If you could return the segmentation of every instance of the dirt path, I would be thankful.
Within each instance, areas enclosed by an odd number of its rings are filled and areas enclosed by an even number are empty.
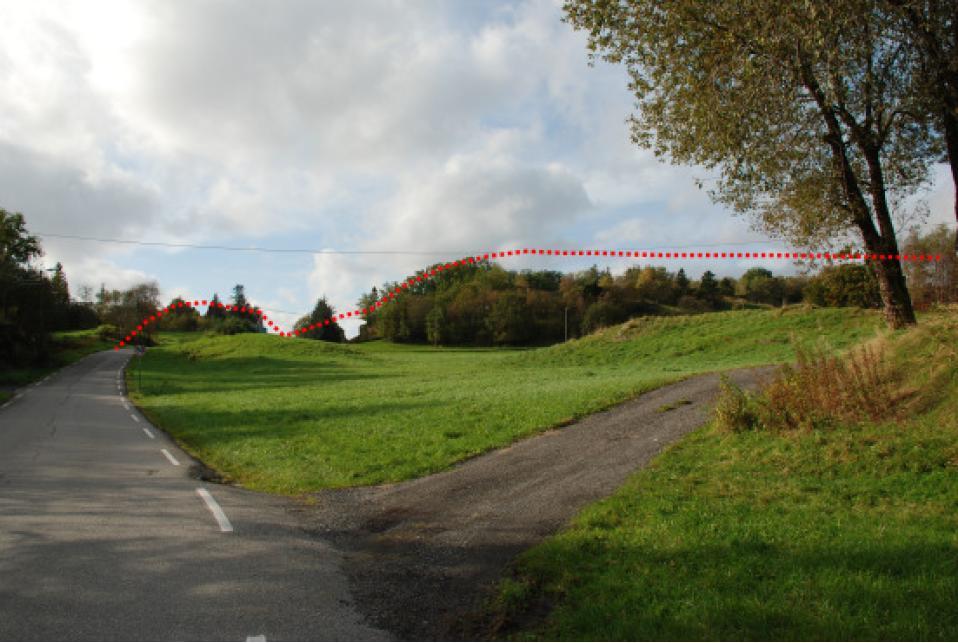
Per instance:
[[[303,511],[311,530],[336,544],[347,556],[346,566],[357,606],[372,623],[406,640],[469,636],[460,619],[475,608],[515,555],[559,529],[585,505],[613,493],[633,471],[647,464],[662,448],[703,423],[718,391],[719,375],[707,374],[669,385],[567,427],[551,431],[466,462],[446,472],[403,483],[377,487],[327,491],[316,495],[317,506]],[[730,377],[742,386],[753,386],[771,367],[734,371]]]

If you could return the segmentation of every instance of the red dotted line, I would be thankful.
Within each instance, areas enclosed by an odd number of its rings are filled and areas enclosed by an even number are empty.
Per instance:
[[[527,255],[553,256],[688,259],[824,259],[834,261],[897,261],[928,262],[941,261],[941,255],[919,254],[893,254],[806,252],[713,252],[585,250],[521,249],[494,252],[469,257],[437,266],[403,282],[371,306],[339,314],[293,332],[285,331],[258,308],[246,306],[240,307],[215,302],[219,309],[255,315],[282,337],[291,337],[305,334],[312,330],[346,319],[364,316],[390,302],[411,286],[429,279],[446,270],[485,260]],[[190,302],[179,302],[177,306],[170,305],[147,317],[121,341],[114,346],[114,350],[118,350],[128,344],[148,326],[179,309],[215,305],[209,300],[194,300]]]

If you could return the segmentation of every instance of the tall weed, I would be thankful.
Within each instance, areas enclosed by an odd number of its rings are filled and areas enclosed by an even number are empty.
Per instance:
[[[900,396],[883,342],[877,341],[854,348],[844,355],[837,355],[823,348],[796,347],[796,364],[782,366],[758,394],[752,395],[724,381],[715,416],[717,428],[724,431],[738,431],[756,429],[787,431],[822,429],[841,424],[852,424],[867,420],[878,421],[894,417]]]
[[[757,427],[759,421],[755,396],[744,390],[729,379],[726,374],[722,374],[720,381],[720,394],[714,412],[715,426],[722,432],[738,432],[752,429]]]

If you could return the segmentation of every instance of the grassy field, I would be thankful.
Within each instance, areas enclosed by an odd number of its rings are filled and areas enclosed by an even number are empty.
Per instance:
[[[97,335],[96,329],[74,331],[61,331],[53,334],[52,343],[53,352],[51,361],[47,366],[12,369],[0,371],[0,387],[19,387],[40,379],[51,373],[92,353],[112,348],[112,342],[103,340]],[[11,397],[12,393],[0,390],[0,403],[4,402],[4,395]]]
[[[908,394],[900,409],[903,419],[797,433],[722,433],[710,425],[675,445],[610,498],[585,510],[570,528],[523,555],[502,587],[489,618],[501,637],[542,640],[744,639],[913,640],[958,639],[958,406],[958,311],[923,318],[920,328],[887,338],[897,386]]]
[[[456,462],[618,403],[640,392],[694,373],[787,360],[793,355],[790,337],[825,341],[838,348],[875,333],[880,321],[876,314],[850,309],[746,311],[639,320],[563,346],[524,350],[461,349],[395,345],[379,342],[349,346],[257,335],[208,337],[167,335],[144,357],[141,390],[132,368],[127,375],[134,402],[157,424],[167,430],[189,451],[231,479],[255,490],[293,494],[325,488],[397,481],[438,471]]]

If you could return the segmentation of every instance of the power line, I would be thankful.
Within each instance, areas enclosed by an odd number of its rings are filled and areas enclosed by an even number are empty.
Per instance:
[[[368,250],[303,249],[297,248],[270,248],[254,246],[247,247],[216,245],[133,240],[38,232],[32,234],[42,237],[109,243],[157,247],[182,248],[229,251],[301,254],[371,255],[432,255],[457,256],[462,253],[443,251]]]
[[[431,250],[346,250],[295,248],[273,248],[254,246],[233,246],[136,240],[96,237],[65,234],[36,232],[35,236],[84,241],[155,247],[182,248],[209,250],[295,254],[361,255],[403,255],[472,256],[477,253],[471,252]],[[767,240],[754,240],[750,241],[715,243],[705,243],[682,245],[665,245],[636,247],[640,250],[686,249],[731,246],[736,247],[772,243]]]

